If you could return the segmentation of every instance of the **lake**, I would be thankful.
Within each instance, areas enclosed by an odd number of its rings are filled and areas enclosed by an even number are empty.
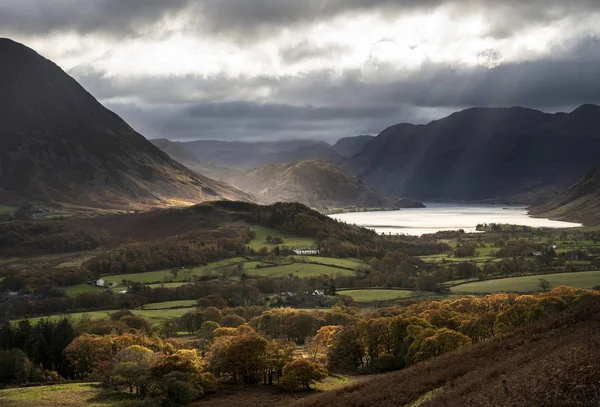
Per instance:
[[[379,233],[385,233],[415,235],[419,235],[441,231],[462,229],[466,232],[475,232],[476,224],[490,223],[511,224],[535,227],[564,228],[581,226],[581,224],[530,217],[527,212],[527,208],[492,204],[448,204],[426,203],[427,208],[405,209],[394,211],[358,212],[329,215],[333,218],[348,223],[373,229]]]

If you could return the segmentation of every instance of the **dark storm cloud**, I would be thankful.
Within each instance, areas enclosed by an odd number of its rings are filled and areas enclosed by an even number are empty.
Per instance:
[[[154,24],[170,13],[179,11],[188,4],[189,0],[38,0],[0,0],[0,31],[7,33],[16,33],[29,35],[46,34],[56,32],[74,31],[81,34],[97,32],[118,36],[132,34],[144,34],[143,28],[149,24]]]
[[[318,138],[332,141],[339,137],[367,133],[374,134],[393,124],[400,122],[421,123],[444,116],[453,111],[472,106],[524,106],[553,111],[566,107],[573,108],[584,103],[600,103],[600,83],[597,79],[600,68],[600,41],[593,39],[586,39],[554,53],[552,57],[541,60],[501,65],[494,68],[458,68],[445,65],[429,65],[401,78],[384,74],[376,81],[366,81],[361,70],[349,70],[339,74],[322,71],[298,77],[282,77],[228,78],[221,76],[209,78],[192,76],[124,79],[107,78],[99,74],[74,75],[89,91],[105,101],[136,128],[149,137],[165,137],[173,139],[255,139]],[[269,96],[259,97],[254,93],[257,88],[270,90]],[[129,104],[115,102],[130,98]]]
[[[365,12],[377,12],[384,18],[393,18],[416,10],[428,12],[440,6],[451,5],[458,16],[471,12],[480,12],[492,22],[489,35],[501,37],[508,36],[516,30],[536,24],[543,24],[569,16],[577,18],[599,10],[598,0],[508,0],[504,1],[488,0],[276,0],[54,0],[0,0],[0,29],[4,33],[39,34],[71,30],[81,33],[97,32],[115,36],[147,34],[147,27],[160,22],[162,18],[172,13],[181,13],[191,18],[192,24],[189,28],[199,33],[209,31],[218,36],[234,36],[239,41],[246,41],[257,35],[270,34],[285,27],[290,28],[312,22],[320,22],[334,17]]]
[[[280,105],[325,107],[333,109],[323,113],[318,108],[304,109],[305,114],[346,114],[334,109],[343,106],[353,116],[359,108],[371,115],[371,107],[403,105],[435,107],[470,106],[503,106],[518,105],[545,108],[600,100],[600,83],[597,79],[600,71],[600,40],[591,38],[582,40],[544,59],[526,62],[505,64],[489,69],[485,67],[458,67],[441,64],[424,65],[420,70],[400,76],[393,70],[388,74],[382,69],[375,80],[365,80],[362,70],[347,70],[340,74],[327,71],[317,71],[300,76],[235,78],[190,76],[117,78],[107,78],[101,74],[72,72],[76,78],[98,98],[107,100],[134,96],[140,104],[185,104],[203,103],[212,108],[211,114],[219,115],[224,113],[215,109],[215,104],[241,101],[262,103],[276,100]],[[231,113],[237,115],[249,105],[231,105],[227,109],[239,109]],[[269,89],[268,96],[258,96],[255,89]],[[283,112],[273,112],[282,118]]]

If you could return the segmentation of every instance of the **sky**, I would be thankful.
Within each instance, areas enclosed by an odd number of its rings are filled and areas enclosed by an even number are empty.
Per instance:
[[[524,106],[551,112],[571,110],[584,103],[600,103],[600,0],[177,0],[0,0],[0,35],[23,43],[58,64],[96,97],[148,138],[246,140],[317,139],[332,142],[342,137],[378,133],[387,127],[400,122],[424,123],[472,106]]]

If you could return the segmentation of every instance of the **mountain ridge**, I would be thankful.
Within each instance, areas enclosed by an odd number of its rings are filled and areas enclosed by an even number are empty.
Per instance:
[[[194,154],[198,159],[210,162],[220,167],[249,168],[264,165],[296,161],[306,159],[323,158],[334,164],[342,162],[345,158],[339,154],[327,142],[314,140],[288,140],[264,142],[225,141],[215,140],[198,140],[187,142],[180,143]]]
[[[600,121],[594,113],[598,106],[588,105],[567,114],[551,114],[523,107],[500,108],[470,108],[424,125],[401,123],[386,128],[360,152],[342,164],[342,168],[359,178],[369,185],[391,194],[425,200],[460,200],[467,201],[490,200],[510,200],[516,197],[524,204],[550,196],[573,183],[598,162],[594,152],[600,150]]]
[[[346,207],[350,206],[378,208],[390,208],[425,207],[422,203],[413,200],[394,197],[369,187],[355,177],[348,174],[324,159],[294,161],[289,163],[273,164],[246,169],[224,169],[213,174],[214,178],[227,182],[251,193],[268,203],[272,203],[280,201],[296,201],[312,207]]]

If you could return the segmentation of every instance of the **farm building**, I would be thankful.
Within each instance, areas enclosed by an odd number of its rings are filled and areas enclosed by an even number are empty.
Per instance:
[[[96,285],[99,287],[104,287],[105,285],[105,281],[103,279],[99,279],[98,281],[97,279]]]
[[[311,248],[301,248],[297,249],[293,249],[293,252],[297,255],[317,255],[321,252],[317,249]]]

